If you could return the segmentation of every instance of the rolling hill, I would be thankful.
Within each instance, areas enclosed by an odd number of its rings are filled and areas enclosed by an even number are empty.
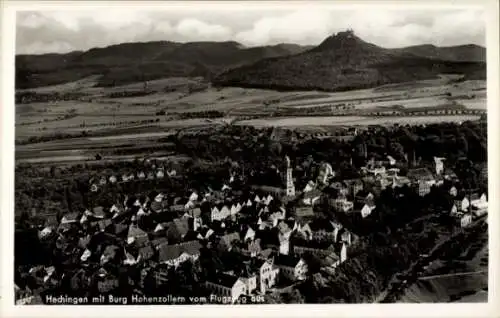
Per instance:
[[[281,44],[272,46],[246,47],[235,41],[219,42],[200,42],[180,43],[167,41],[124,43],[101,48],[94,48],[84,52],[78,51],[62,54],[24,55],[16,55],[16,88],[21,89],[54,85],[76,81],[92,75],[99,75],[97,86],[107,87],[171,77],[188,77],[203,76],[218,86],[233,86],[290,90],[316,89],[329,91],[348,90],[354,88],[365,88],[386,84],[403,82],[431,78],[440,73],[464,73],[468,78],[485,79],[485,48],[474,45],[466,45],[450,47],[438,47],[431,45],[422,45],[396,49],[387,49],[364,41],[351,32],[340,32],[327,38],[317,46],[302,46],[294,44]]]
[[[432,45],[424,45],[412,46],[400,49],[394,50],[403,53],[408,53],[419,56],[424,57],[443,60],[456,61],[465,61],[486,62],[486,48],[476,45],[471,44],[469,45],[464,45],[445,47],[439,47]]]
[[[100,48],[94,48],[84,52],[77,51],[64,54],[22,55],[16,56],[16,88],[29,88],[52,85],[75,81],[91,75],[102,75],[99,81],[98,86],[112,86],[167,77],[188,76],[199,76],[210,77],[229,68],[243,65],[267,58],[296,54],[306,50],[311,47],[288,44],[247,48],[236,42],[202,42],[180,43],[164,41],[140,43],[126,43]]]
[[[218,75],[213,81],[214,85],[275,89],[282,90],[311,90],[340,91],[354,89],[371,88],[379,85],[412,81],[433,78],[442,73],[456,73],[463,74],[469,79],[484,79],[486,75],[486,62],[470,61],[464,61],[437,59],[436,54],[426,50],[412,48],[400,49],[386,49],[364,41],[358,37],[351,31],[346,31],[338,33],[327,38],[318,46],[306,51],[294,55],[264,59],[254,63],[229,70]],[[466,51],[460,47],[456,50],[448,48],[444,50],[449,55],[466,59],[466,53],[454,53]]]

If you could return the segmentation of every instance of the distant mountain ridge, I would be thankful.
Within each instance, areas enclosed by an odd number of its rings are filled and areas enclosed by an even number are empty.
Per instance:
[[[386,84],[405,82],[433,78],[442,73],[458,73],[463,74],[470,79],[484,79],[486,75],[486,66],[484,61],[471,61],[465,60],[475,48],[468,46],[459,46],[456,50],[452,48],[438,48],[429,51],[430,46],[405,48],[401,49],[387,49],[367,42],[358,37],[351,30],[338,33],[327,38],[316,47],[295,55],[265,59],[259,61],[255,63],[232,69],[218,75],[212,82],[218,86],[231,86],[288,90],[314,90],[335,91],[368,88]],[[450,60],[443,59],[443,54],[449,58],[455,58]],[[474,58],[480,57],[481,49]]]
[[[434,45],[428,45],[417,45],[395,50],[400,52],[409,53],[423,57],[445,60],[454,61],[467,61],[486,62],[486,48],[473,44],[452,46],[446,47],[438,47]]]
[[[103,48],[94,48],[84,52],[78,51],[62,54],[24,55],[16,55],[16,88],[29,88],[63,83],[77,80],[90,75],[102,74],[99,86],[108,86],[126,84],[139,81],[150,80],[164,77],[191,76],[211,76],[224,70],[260,60],[260,59],[295,54],[305,51],[311,47],[292,44],[281,44],[270,46],[253,47],[247,48],[236,42],[199,42],[181,43],[166,41],[144,42],[126,43],[108,46]]]
[[[438,72],[455,71],[465,72],[470,77],[482,78],[486,55],[485,48],[473,45],[465,45],[450,47],[438,47],[431,45],[422,45],[396,49],[386,49],[364,41],[351,32],[347,31],[330,36],[317,46],[304,46],[293,44],[283,44],[255,47],[246,47],[235,41],[217,42],[194,42],[182,43],[165,41],[125,43],[63,54],[23,55],[16,55],[16,88],[31,88],[58,84],[75,81],[91,75],[101,75],[97,86],[111,86],[169,77],[201,76],[213,81],[215,85],[293,89],[315,89],[332,90],[368,87],[375,85],[432,77]]]

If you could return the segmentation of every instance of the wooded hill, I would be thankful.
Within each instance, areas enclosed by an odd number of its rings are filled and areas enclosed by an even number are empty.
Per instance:
[[[21,89],[52,85],[75,81],[91,75],[102,75],[98,82],[97,86],[111,86],[169,77],[193,77],[202,76],[207,78],[228,68],[254,62],[261,59],[299,53],[311,47],[289,44],[283,44],[248,48],[236,42],[201,42],[181,43],[165,41],[158,42],[132,43],[126,43],[100,48],[94,48],[84,52],[78,51],[64,54],[22,55],[16,56],[16,88]]]
[[[484,48],[478,47],[465,47],[470,49],[464,50],[463,46],[452,48],[437,48],[430,46],[413,47],[402,49],[386,49],[364,41],[357,37],[352,31],[340,32],[325,39],[320,45],[307,51],[291,56],[264,59],[253,64],[229,70],[221,74],[214,79],[214,84],[221,86],[231,86],[274,89],[283,90],[310,90],[341,91],[368,88],[386,84],[405,82],[435,78],[439,74],[464,74],[466,79],[486,79],[486,62],[477,60],[485,59]],[[471,52],[477,49],[475,55]]]

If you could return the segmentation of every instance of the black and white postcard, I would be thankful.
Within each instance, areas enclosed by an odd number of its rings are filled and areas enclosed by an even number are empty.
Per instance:
[[[488,40],[498,34],[498,3],[432,5],[388,5],[315,2],[121,3],[56,3],[27,6],[23,2],[6,5],[6,15],[5,61],[2,140],[2,238],[4,264],[2,301],[19,314],[38,305],[32,314],[57,316],[58,307],[75,316],[92,308],[98,316],[107,305],[134,305],[160,315],[176,316],[193,310],[222,315],[230,308],[236,317],[247,313],[307,315],[309,311],[289,304],[331,305],[348,316],[349,304],[394,304],[397,316],[423,314],[419,307],[409,310],[401,304],[438,304],[459,312],[487,316],[494,314],[492,268],[498,251],[497,202],[494,191],[498,189],[494,158],[498,139],[498,100],[498,42]],[[361,315],[377,314],[369,306]],[[430,308],[424,311],[432,316],[441,313]]]

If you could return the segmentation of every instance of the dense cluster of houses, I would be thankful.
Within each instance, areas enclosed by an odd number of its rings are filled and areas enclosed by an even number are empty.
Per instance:
[[[77,290],[93,285],[103,294],[120,287],[118,276],[113,267],[140,267],[143,273],[153,271],[157,281],[164,280],[169,269],[178,268],[183,262],[199,260],[202,248],[215,249],[222,253],[238,253],[242,264],[228,264],[202,283],[213,294],[237,300],[240,296],[264,294],[286,288],[307,278],[309,256],[321,259],[321,267],[334,272],[336,267],[347,259],[349,249],[357,242],[357,237],[336,220],[326,222],[315,217],[314,207],[325,198],[325,190],[329,192],[328,201],[332,208],[345,213],[359,213],[366,219],[375,209],[378,192],[388,187],[399,187],[410,184],[421,197],[428,194],[432,186],[442,186],[445,180],[456,180],[456,176],[450,169],[444,169],[443,158],[435,158],[436,170],[434,174],[427,168],[410,169],[405,176],[400,176],[395,160],[389,156],[387,161],[371,161],[362,170],[362,178],[335,182],[335,172],[329,164],[323,164],[317,177],[309,182],[302,191],[296,191],[290,161],[286,157],[285,189],[271,189],[259,187],[248,195],[232,187],[236,176],[230,174],[227,181],[220,190],[194,189],[181,194],[151,192],[143,196],[125,195],[122,202],[110,202],[110,206],[96,206],[80,212],[69,212],[61,218],[49,217],[39,231],[40,241],[54,241],[64,258],[81,265],[79,269],[71,273],[58,273],[54,267],[34,266],[28,274],[37,278],[41,286],[56,286],[63,275],[71,275],[71,288]],[[450,211],[464,227],[488,211],[486,194],[474,195],[460,194],[453,185],[448,191],[455,199]],[[104,177],[90,182],[90,191],[95,192],[117,182],[139,182],[143,180],[176,175],[176,170],[167,171],[159,168],[148,172]],[[233,265],[245,271],[230,269]],[[369,192],[365,184],[371,184]]]

